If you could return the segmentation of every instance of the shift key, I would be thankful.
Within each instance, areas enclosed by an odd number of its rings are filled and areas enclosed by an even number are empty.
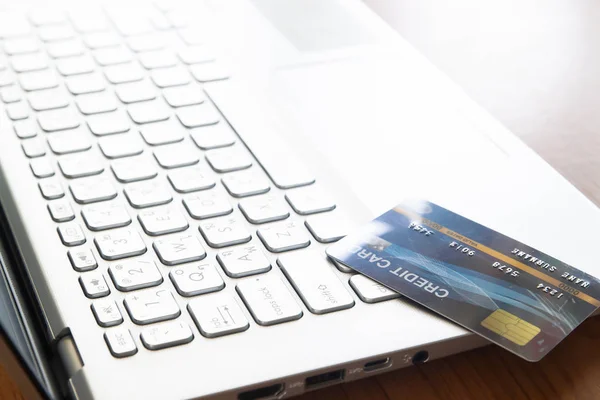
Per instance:
[[[316,314],[322,314],[349,308],[354,305],[354,300],[345,287],[333,271],[333,267],[328,262],[325,255],[309,252],[304,252],[280,256],[277,261],[280,267],[288,278],[310,311]]]
[[[257,323],[266,326],[294,320],[301,318],[303,313],[296,301],[281,279],[275,276],[263,276],[265,277],[253,278],[240,282],[236,288],[239,294]]]

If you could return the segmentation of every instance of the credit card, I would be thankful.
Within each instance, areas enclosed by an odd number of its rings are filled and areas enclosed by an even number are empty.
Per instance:
[[[600,306],[600,285],[598,279],[533,248],[430,202],[424,201],[408,201],[397,206],[327,249],[328,255],[339,262],[503,347],[529,361],[539,361]]]

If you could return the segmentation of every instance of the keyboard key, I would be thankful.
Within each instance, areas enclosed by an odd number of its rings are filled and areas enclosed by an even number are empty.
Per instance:
[[[70,183],[70,190],[76,202],[80,204],[86,204],[100,201],[109,200],[117,196],[117,192],[111,182],[111,180],[104,176],[96,176],[92,177],[78,179]]]
[[[203,150],[208,150],[217,148],[230,146],[235,143],[236,139],[231,129],[226,123],[218,123],[216,124],[193,129],[190,131],[190,135],[197,146]]]
[[[334,212],[319,214],[310,216],[306,219],[305,224],[308,229],[315,238],[318,241],[322,243],[329,243],[334,242],[344,237],[350,229],[347,218],[343,218],[334,211]]]
[[[31,23],[37,26],[51,25],[64,23],[66,20],[66,16],[62,11],[54,9],[44,8],[37,8],[28,13],[29,19]]]
[[[191,66],[190,69],[193,76],[198,82],[203,83],[212,82],[214,81],[225,80],[229,78],[229,73],[220,63],[216,62],[209,62],[205,63],[197,64]]]
[[[247,152],[242,150],[236,146],[230,146],[232,147],[223,148],[207,151],[205,157],[212,168],[217,172],[231,172],[248,168],[252,165],[252,159],[248,156]]]
[[[87,115],[103,113],[114,111],[117,109],[118,105],[116,98],[112,93],[106,92],[81,95],[76,98],[76,103],[78,108],[82,114]]]
[[[98,298],[107,296],[110,294],[110,290],[107,284],[103,275],[99,272],[89,272],[81,275],[79,279],[80,284],[87,298]]]
[[[28,92],[32,91],[48,89],[57,87],[59,84],[58,80],[54,72],[49,69],[44,70],[19,74],[19,81],[22,89]]]
[[[45,178],[38,183],[39,188],[42,195],[45,199],[49,200],[61,198],[65,195],[64,191],[61,185],[59,180],[55,178]]]
[[[93,50],[106,48],[118,46],[120,43],[120,37],[113,32],[107,31],[109,32],[94,32],[84,35],[84,42],[87,47]]]
[[[105,90],[106,86],[105,82],[101,75],[96,73],[95,73],[81,75],[68,77],[66,80],[66,84],[67,88],[71,94],[76,95],[95,93]]]
[[[153,100],[156,98],[156,89],[147,81],[143,80],[138,82],[121,84],[116,89],[116,93],[118,97],[123,103],[128,104]]]
[[[74,110],[69,107],[60,109],[42,112],[37,115],[38,123],[43,130],[47,132],[52,132],[69,129],[77,128],[80,124],[79,117],[75,114]]]
[[[233,210],[226,196],[215,190],[208,190],[201,192],[188,195],[183,198],[183,203],[190,215],[191,216],[196,219],[205,219],[225,215],[231,213]]]
[[[15,37],[22,36],[29,34],[31,30],[30,24],[26,18],[20,13],[15,12],[3,11],[0,15],[0,37],[2,39]]]
[[[157,174],[154,163],[144,156],[139,156],[135,157],[131,157],[123,159],[119,159],[112,162],[111,167],[116,178],[122,183],[126,183],[149,179],[154,178]]]
[[[176,322],[169,322],[147,328],[141,331],[140,337],[143,344],[148,350],[158,350],[188,343],[192,341],[194,337],[192,331],[186,323],[180,321]]]
[[[10,56],[37,52],[39,50],[39,46],[38,41],[33,38],[29,37],[22,37],[18,38],[5,39],[3,46],[5,53]]]
[[[201,88],[195,85],[186,85],[184,86],[171,87],[163,90],[163,95],[168,104],[172,107],[181,107],[202,104],[206,98]]]
[[[278,258],[278,263],[307,307],[312,313],[321,314],[337,311],[349,308],[354,305],[354,301],[342,283],[334,273],[324,253],[302,252],[287,255],[283,255]]]
[[[79,224],[75,222],[68,222],[58,226],[57,231],[58,229],[59,236],[64,245],[69,246],[75,246],[83,244],[86,242],[85,236]]]
[[[3,103],[7,104],[14,103],[18,102],[22,100],[22,97],[20,92],[18,88],[14,86],[7,86],[9,87],[5,87],[0,90],[0,99]]]
[[[306,187],[297,189],[286,192],[285,197],[288,202],[296,212],[301,215],[305,215],[328,211],[333,210],[336,206],[332,199],[325,193],[316,187],[313,186]]]
[[[115,302],[111,300],[99,300],[92,303],[91,307],[95,318],[98,324],[103,327],[110,327],[118,325],[122,323],[123,319],[121,314]]]
[[[25,119],[29,117],[29,110],[27,106],[24,102],[18,102],[16,103],[8,104],[4,106],[6,110],[7,115],[11,120],[16,121]]]
[[[174,67],[164,68],[152,70],[151,74],[151,78],[155,85],[160,88],[166,88],[176,86],[186,85],[191,82],[191,79],[188,72],[185,68],[178,66]]]
[[[152,51],[150,52],[146,52],[139,55],[139,60],[143,67],[150,70],[158,68],[164,68],[176,66],[178,62],[175,56],[171,52],[167,51]]]
[[[83,55],[85,50],[81,42],[77,39],[68,40],[59,42],[51,43],[46,46],[46,49],[51,58],[57,59],[61,58],[79,56]]]
[[[56,222],[64,222],[72,220],[76,217],[71,206],[68,201],[56,200],[58,201],[53,201],[49,203],[47,207],[52,219]]]
[[[48,143],[52,151],[56,154],[61,155],[65,154],[85,151],[91,148],[92,144],[88,136],[90,134],[83,129],[77,127],[77,129],[58,132],[48,136]]]
[[[131,356],[137,353],[137,348],[129,330],[125,328],[114,328],[109,330],[104,333],[104,337],[107,344],[112,355],[115,357],[121,358]]]
[[[88,8],[83,10],[69,11],[69,17],[76,31],[80,33],[85,33],[105,31],[109,29],[109,25],[101,10],[92,10]]]
[[[102,258],[106,260],[115,260],[140,255],[146,253],[146,247],[141,237],[138,232],[123,228],[118,229],[98,235],[95,237],[94,241],[99,252]]]
[[[126,196],[132,207],[139,208],[151,207],[168,203],[172,201],[171,193],[164,183],[160,182],[156,179],[151,181],[145,181],[133,183],[127,186],[124,191]]]
[[[131,219],[125,207],[117,202],[104,202],[83,207],[81,214],[88,228],[93,231],[97,231],[116,228],[126,226],[131,223]]]
[[[120,46],[118,47],[114,47],[98,49],[93,52],[94,58],[99,65],[103,66],[107,66],[120,64],[127,63],[132,61],[132,55],[125,47]]]
[[[249,279],[238,283],[236,289],[255,320],[260,325],[267,326],[294,320],[301,318],[303,314],[301,309],[281,279],[276,276],[263,276],[252,279]]]
[[[187,229],[189,225],[182,213],[172,207],[157,207],[141,211],[138,216],[138,219],[143,229],[148,235],[155,236],[179,232]]]
[[[169,121],[150,124],[140,127],[140,132],[144,140],[150,145],[154,146],[179,142],[184,139],[183,128],[171,120]]]
[[[5,87],[13,84],[14,82],[14,76],[7,71],[5,69],[4,71],[0,71],[0,87]],[[32,85],[31,80],[27,81],[26,79],[26,85]],[[23,88],[23,86],[21,83],[21,87]]]
[[[34,53],[30,54],[16,55],[10,58],[10,62],[13,69],[17,73],[37,71],[43,70],[48,68],[48,63],[45,57],[42,53]]]
[[[57,109],[67,107],[69,104],[69,100],[62,90],[56,89],[51,89],[49,90],[39,91],[28,94],[27,99],[32,109],[36,111],[43,111]]]
[[[70,76],[90,73],[95,70],[95,65],[89,57],[84,55],[84,56],[71,57],[62,59],[56,60],[56,67],[60,74],[66,77]]]
[[[241,308],[231,294],[220,293],[193,299],[188,304],[188,310],[200,332],[205,337],[212,338],[244,331],[249,328],[249,324]]]
[[[60,41],[73,38],[75,36],[75,32],[73,30],[69,25],[65,24],[63,25],[59,25],[43,26],[38,29],[38,34],[41,40],[45,42],[49,42]]]
[[[121,110],[114,112],[90,116],[86,118],[89,129],[95,136],[102,136],[126,132],[130,130],[130,121]]]
[[[13,125],[16,135],[21,139],[32,138],[36,136],[38,131],[37,125],[35,124],[33,120],[28,120],[24,121],[20,121],[13,123]]]
[[[202,45],[206,37],[206,33],[202,31],[198,26],[190,27],[190,15],[185,15],[181,12],[173,11],[167,15],[172,24],[175,22],[175,18],[179,22],[184,22],[178,20],[186,20],[186,22],[182,25],[186,27],[183,29],[178,29],[177,32],[181,38],[187,45],[191,46],[195,46]]]
[[[267,272],[271,270],[271,264],[259,246],[250,242],[249,244],[221,251],[217,255],[217,260],[227,275],[233,278],[238,278]]]
[[[170,112],[163,103],[155,100],[139,103],[131,104],[128,108],[129,117],[136,123],[141,124],[163,121],[170,118]]]
[[[60,168],[63,174],[66,178],[77,178],[101,174],[104,169],[103,165],[99,158],[86,152],[84,153],[71,154],[60,158],[58,162]]]
[[[171,144],[159,147],[154,150],[154,156],[161,167],[168,169],[189,166],[198,163],[199,159],[197,154],[192,147],[183,143],[177,143],[175,144]]]
[[[373,303],[399,298],[400,294],[394,292],[377,282],[357,273],[351,277],[349,281],[350,285],[362,301],[368,303]]]
[[[108,269],[109,273],[116,288],[121,291],[129,291],[151,287],[159,285],[163,282],[163,278],[154,261],[142,258],[140,259],[128,260],[111,264]]]
[[[269,251],[277,253],[293,250],[309,246],[310,241],[303,226],[299,223],[294,221],[288,221],[259,228],[257,232],[258,236]]]
[[[220,121],[220,116],[209,103],[206,102],[198,105],[179,108],[176,110],[177,116],[182,125],[188,128],[193,128],[206,126],[216,124]]]
[[[212,264],[203,264],[199,265],[188,265],[172,269],[169,275],[178,293],[183,296],[188,297],[222,290],[225,286],[224,282],[217,270]]]
[[[159,289],[147,289],[126,295],[124,301],[125,306],[133,322],[141,325],[164,321],[176,318],[180,315],[180,309],[171,292],[165,289],[157,288]]]
[[[233,215],[224,217],[212,219],[204,222],[199,225],[199,229],[209,246],[216,248],[220,248],[248,242],[251,240],[251,235],[246,229],[240,217],[236,215]]]
[[[178,56],[181,61],[185,64],[189,65],[210,62],[214,61],[215,57],[213,51],[208,46],[204,45],[198,46],[190,46],[183,49],[178,52]]]
[[[68,251],[68,256],[72,266],[77,272],[84,272],[96,269],[98,265],[94,255],[90,248],[76,248]]]
[[[45,155],[46,151],[45,147],[43,143],[40,139],[35,138],[29,139],[22,141],[22,148],[26,156],[30,158],[40,157]]]
[[[146,13],[140,12],[141,10],[138,8],[125,9],[121,8],[111,9],[110,8],[106,10],[110,19],[116,27],[119,32],[124,36],[132,36],[145,34],[155,31],[151,24]]]
[[[278,195],[270,194],[241,200],[239,204],[239,208],[250,223],[259,224],[281,220],[288,218],[290,214],[284,202]]]
[[[174,170],[169,172],[168,177],[171,184],[176,191],[182,193],[186,193],[209,189],[215,186],[215,181],[207,172],[203,167],[195,166],[194,167],[182,168]]]
[[[221,179],[224,186],[231,195],[235,197],[245,197],[265,193],[270,190],[269,181],[261,174],[257,173],[257,171],[252,169],[240,171],[227,174]]]
[[[139,65],[135,63],[128,63],[107,67],[104,70],[105,77],[108,81],[114,84],[119,84],[139,81],[143,79],[144,76],[143,71]]]
[[[189,234],[182,234],[180,235],[175,235],[156,240],[153,245],[154,249],[162,263],[166,265],[175,265],[189,262],[198,261],[206,257],[206,253],[200,241],[196,236]]]
[[[128,38],[127,37],[126,42],[127,46],[133,51],[137,53],[141,53],[154,50],[158,50],[164,48],[166,45],[165,35],[158,33],[152,33]]]
[[[37,158],[30,161],[30,167],[35,177],[40,178],[45,178],[49,177],[54,176],[55,172],[52,163],[48,159],[44,158]]]
[[[98,141],[99,146],[103,154],[108,158],[114,159],[117,158],[128,157],[141,154],[143,151],[142,142],[140,138],[132,133],[125,134],[103,137],[101,137]]]

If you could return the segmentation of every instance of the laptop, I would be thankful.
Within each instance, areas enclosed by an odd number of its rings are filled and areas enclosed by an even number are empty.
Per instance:
[[[334,384],[361,379],[485,345],[486,341],[326,258],[326,247],[409,196],[427,199],[594,274],[597,236],[593,229],[600,224],[597,207],[481,108],[359,0],[206,0],[190,2],[160,1],[154,3],[74,4],[5,4],[0,16],[0,201],[2,209],[2,364],[30,398],[113,399],[275,399],[294,396]]]

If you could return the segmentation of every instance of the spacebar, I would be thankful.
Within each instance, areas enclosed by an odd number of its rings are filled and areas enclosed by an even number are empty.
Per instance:
[[[282,189],[286,189],[313,184],[315,180],[313,176],[300,159],[296,157],[291,147],[272,129],[256,121],[241,121],[235,119],[239,116],[234,112],[230,113],[229,105],[231,100],[240,98],[231,93],[205,89],[206,93],[225,117],[231,124],[238,135],[248,148],[276,186]],[[246,125],[242,122],[250,122]],[[256,126],[252,122],[257,122]]]

